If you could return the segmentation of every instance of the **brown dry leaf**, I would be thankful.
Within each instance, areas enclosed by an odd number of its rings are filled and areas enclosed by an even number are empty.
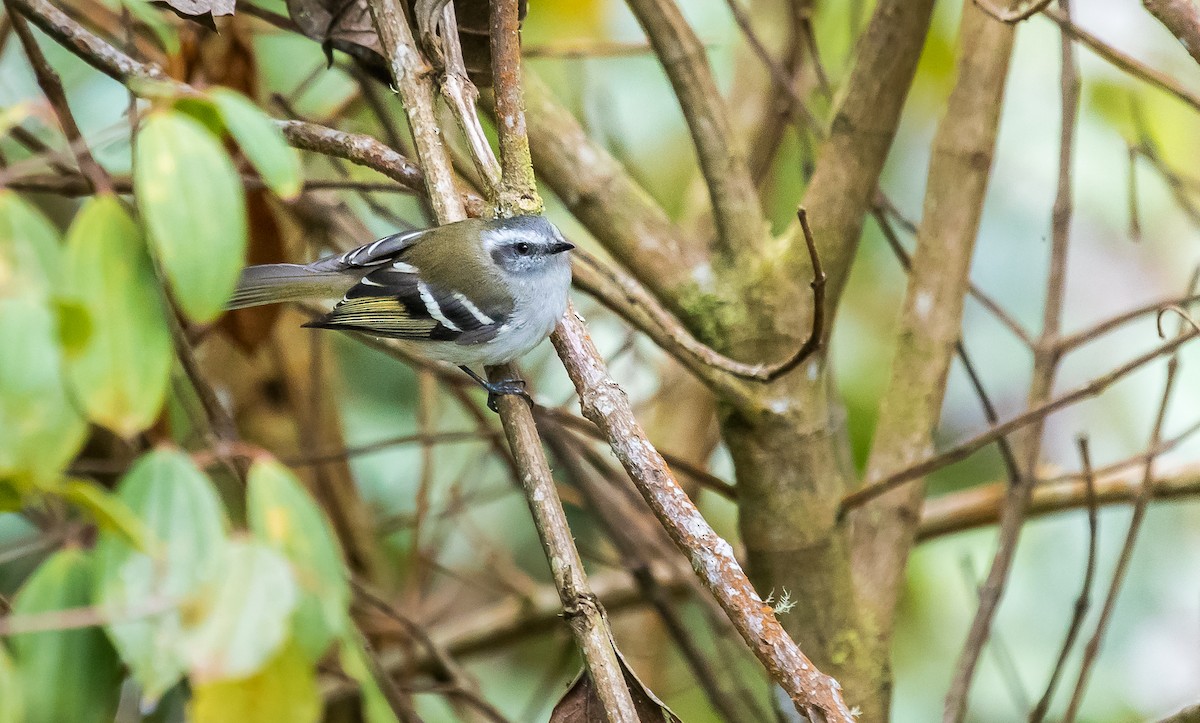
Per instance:
[[[331,61],[332,50],[339,50],[352,56],[370,72],[387,80],[387,67],[366,0],[286,0],[289,16],[304,35],[322,44]]]
[[[585,670],[581,670],[573,683],[555,706],[548,723],[604,723],[607,719],[591,678],[587,675]],[[680,719],[637,678],[618,650],[617,656],[639,719],[642,723],[681,723]]]
[[[321,43],[327,54],[339,50],[352,56],[367,70],[384,81],[388,79],[387,65],[374,27],[366,0],[287,0],[287,7],[292,20],[306,36]],[[486,88],[491,83],[489,25],[489,4],[487,0],[455,0],[454,4],[465,65],[473,81]],[[409,18],[418,17],[420,28],[413,29],[432,58],[439,55],[438,42],[428,31],[433,20],[439,16],[446,0],[407,0]],[[527,5],[525,0],[519,0],[519,15],[524,18]]]
[[[193,21],[211,30],[216,30],[214,17],[234,15],[235,0],[153,0],[153,4],[171,9],[175,14],[184,19]]]

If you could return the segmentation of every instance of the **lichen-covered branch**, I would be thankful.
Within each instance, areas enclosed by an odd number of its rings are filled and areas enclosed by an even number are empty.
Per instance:
[[[764,666],[792,700],[798,710],[810,718],[850,723],[853,719],[841,693],[840,685],[832,678],[820,672],[796,645],[752,586],[735,557],[731,546],[715,533],[680,486],[635,419],[627,397],[609,375],[580,317],[570,309],[551,338],[578,393],[583,414],[598,426],[651,509]]]

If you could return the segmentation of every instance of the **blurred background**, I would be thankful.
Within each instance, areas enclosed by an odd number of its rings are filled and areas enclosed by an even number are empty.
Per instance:
[[[1200,216],[1179,200],[1200,201],[1200,126],[1193,108],[1132,78],[1081,47],[1082,90],[1065,326],[1068,333],[1145,303],[1183,294],[1200,257]],[[349,456],[353,480],[385,533],[384,555],[396,575],[403,609],[430,625],[489,625],[504,594],[532,591],[549,578],[525,502],[485,438],[466,436],[435,445],[395,444]],[[617,0],[537,0],[531,3],[522,34],[529,66],[670,212],[684,215],[698,188],[694,154],[676,101],[632,14]],[[1084,704],[1082,719],[1100,723],[1154,719],[1200,700],[1200,504],[1183,500],[1153,503]],[[973,267],[973,281],[1035,334],[1041,322],[1059,135],[1059,29],[1037,15],[1019,29],[996,158]],[[1085,514],[1078,510],[1031,520],[1024,531],[1013,576],[972,692],[972,720],[1020,719],[1043,691],[1078,594],[1088,545]],[[927,540],[912,555],[896,641],[894,721],[936,720],[975,605],[974,588],[989,566],[996,532],[988,527]],[[298,328],[297,318],[284,314],[272,333],[301,348],[322,349],[344,440],[324,436],[279,441],[311,453],[438,431],[474,430],[474,421],[409,367],[347,338]],[[835,374],[846,404],[858,465],[869,448],[906,281],[876,224],[869,221],[832,341]],[[316,43],[250,22],[260,101],[278,93],[304,118],[339,117],[341,129],[382,133],[342,59],[330,68]],[[538,632],[481,646],[461,655],[485,696],[515,721],[543,720],[578,666],[568,631],[552,619]],[[1087,435],[1097,467],[1138,454],[1147,442],[1165,375],[1162,363],[1145,367],[1100,396],[1048,418],[1044,458],[1065,470],[1078,470],[1075,438]],[[953,82],[959,3],[941,2],[881,185],[905,217],[919,219],[932,136]],[[618,641],[634,670],[685,721],[718,720],[652,615],[636,604],[609,607]],[[125,90],[48,41],[42,46],[62,76],[84,134],[108,171],[130,172]],[[1075,9],[1077,24],[1199,93],[1200,69],[1166,31],[1133,0],[1092,0]],[[686,384],[679,369],[590,298],[575,296],[615,376],[651,420],[659,419],[664,384]],[[1023,409],[1032,360],[1020,342],[979,305],[968,300],[963,338],[1003,419]],[[1159,342],[1152,314],[1091,342],[1065,359],[1057,388],[1066,391]],[[746,45],[723,0],[681,2],[736,110],[735,61]],[[870,2],[818,3],[815,22],[819,52],[835,89],[847,69],[854,39],[870,14]],[[330,194],[361,222],[364,237],[337,239],[351,246],[422,220],[417,202],[399,194]],[[811,162],[812,146],[788,130],[765,197],[778,231],[792,219]],[[756,663],[737,641],[709,633],[704,607],[688,600],[681,613],[703,647],[733,675],[756,681],[751,692],[764,707],[767,693]],[[954,367],[939,436],[946,446],[987,426],[965,376]],[[0,592],[9,594],[41,558],[19,546],[31,530],[16,514],[0,514]],[[599,582],[618,565],[619,556],[567,486],[563,493],[581,552]],[[999,457],[990,449],[935,474],[929,493],[938,495],[1004,479]],[[0,57],[0,109],[35,103],[41,94],[18,45],[9,41]],[[1098,582],[1085,631],[1089,630],[1127,528],[1129,509],[1115,505],[1100,512]],[[575,409],[571,386],[546,344],[523,362],[541,403]],[[1164,435],[1170,439],[1196,422],[1200,357],[1186,348]],[[202,346],[202,362],[250,385],[258,362],[224,339]],[[697,490],[698,503],[721,534],[737,545],[736,507],[720,494]],[[414,696],[420,715],[431,722],[457,718],[442,696],[432,690]],[[1160,472],[1195,463],[1200,442],[1186,439],[1157,462]],[[549,214],[574,241],[599,252],[547,191]],[[39,194],[31,196],[61,226],[69,220],[75,201]],[[727,452],[718,445],[708,461],[716,477],[734,479]],[[309,179],[343,173],[315,155],[304,158]],[[242,409],[239,422],[273,435],[271,416]],[[1150,141],[1174,180],[1129,149]],[[293,250],[311,241],[285,225],[279,232]],[[27,125],[51,142],[52,115]],[[7,139],[0,142],[10,160],[26,152]],[[367,171],[347,165],[349,178],[378,179]],[[283,2],[255,1],[258,6],[285,14]],[[716,435],[703,415],[695,435]],[[829,101],[814,94],[817,113],[827,113]],[[1067,682],[1079,665],[1077,653],[1067,664]]]

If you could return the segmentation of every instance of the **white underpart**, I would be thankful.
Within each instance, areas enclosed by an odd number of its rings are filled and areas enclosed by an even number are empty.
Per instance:
[[[484,313],[468,298],[460,292],[453,292],[454,298],[462,304],[466,310],[482,324],[486,326],[494,323],[494,319]]]
[[[418,281],[417,285],[420,296],[429,314],[449,330],[458,332],[462,330],[443,314],[441,309],[426,283],[422,281]]]
[[[401,272],[408,273],[417,273],[418,269],[411,264],[402,261],[398,261],[392,264],[393,268]]]

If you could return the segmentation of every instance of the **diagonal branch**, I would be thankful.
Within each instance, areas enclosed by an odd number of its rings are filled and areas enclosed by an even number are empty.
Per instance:
[[[699,576],[772,677],[783,688],[801,713],[813,720],[852,722],[852,715],[842,699],[838,683],[820,671],[800,650],[750,583],[727,542],[717,535],[682,489],[633,416],[628,399],[609,375],[579,315],[570,309],[551,338],[578,393],[583,414],[600,428],[634,483],[678,548],[686,555]]]
[[[705,49],[673,0],[629,0],[628,4],[645,31],[671,83],[691,133],[702,173],[707,184],[718,233],[718,248],[728,257],[733,258],[761,247],[767,238],[767,223],[743,149],[739,148],[722,99],[712,75]]]
[[[8,12],[12,28],[20,41],[40,87],[48,100],[75,156],[81,172],[96,193],[112,193],[112,183],[107,173],[94,158],[86,143],[71,111],[61,79],[48,62],[38,45],[24,17],[15,11],[11,0],[6,0],[5,5]]]
[[[1173,352],[1184,344],[1200,335],[1197,331],[1189,331],[1146,352],[1103,375],[989,429],[937,455],[924,460],[843,497],[840,506],[841,515],[912,479],[924,476],[936,470],[962,460],[996,440],[1081,400],[1098,395],[1110,386],[1148,363]]]

